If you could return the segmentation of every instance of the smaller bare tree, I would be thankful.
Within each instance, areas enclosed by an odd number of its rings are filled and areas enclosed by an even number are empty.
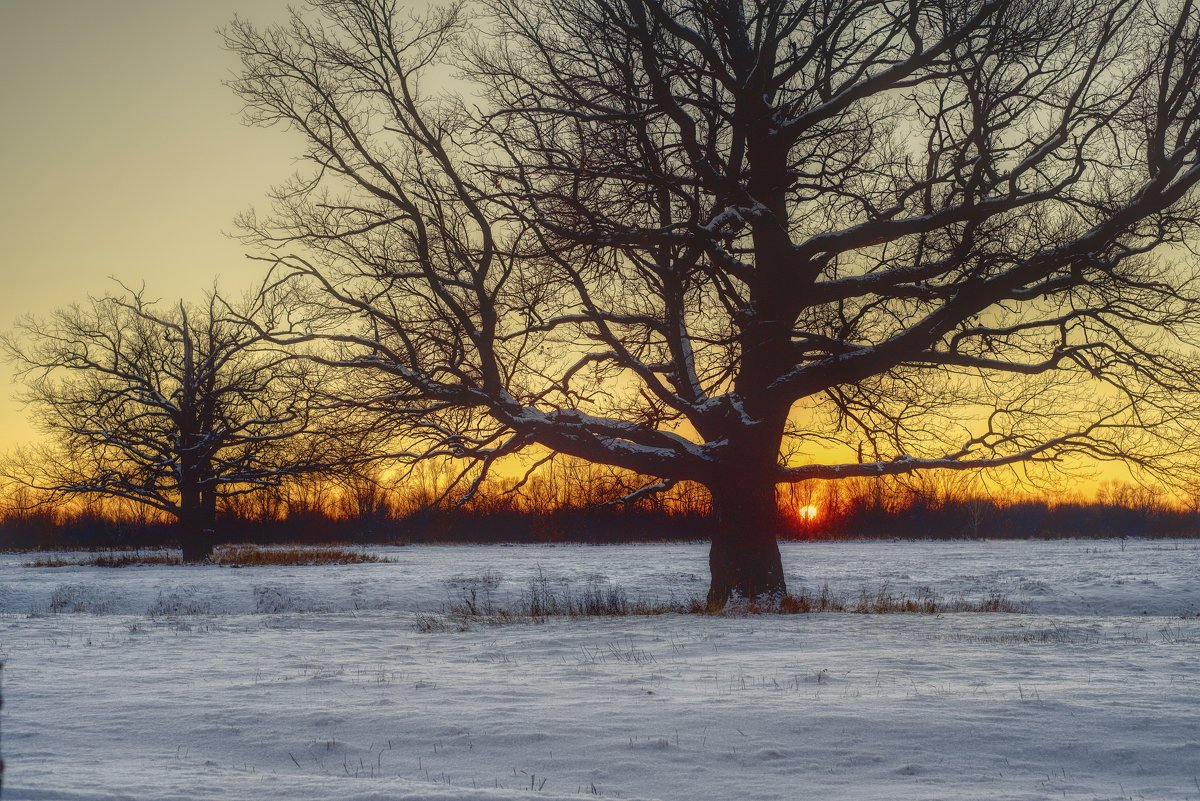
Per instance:
[[[213,289],[202,304],[164,306],[124,287],[122,292],[58,310],[47,321],[26,316],[0,343],[26,386],[23,397],[46,443],[20,451],[6,470],[10,479],[38,491],[48,503],[89,496],[133,501],[169,514],[180,523],[184,561],[202,561],[211,554],[218,500],[277,485],[285,477],[316,469],[337,457],[330,447],[339,440],[332,426],[315,426],[322,367],[268,346],[252,322],[279,314],[280,300],[263,291],[232,306]]]

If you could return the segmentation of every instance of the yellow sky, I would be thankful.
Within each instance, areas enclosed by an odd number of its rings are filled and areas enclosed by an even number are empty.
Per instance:
[[[296,144],[283,133],[243,127],[239,102],[222,83],[235,67],[235,59],[224,51],[215,30],[237,14],[264,24],[286,17],[287,0],[0,0],[0,245],[0,328],[8,329],[20,314],[44,314],[112,286],[108,276],[146,285],[152,297],[195,297],[218,276],[225,288],[247,287],[258,269],[243,258],[241,246],[224,236],[237,212],[262,201],[265,190],[291,173]],[[9,367],[0,362],[0,452],[31,438],[16,402]]]
[[[151,297],[195,297],[219,277],[223,288],[240,291],[258,276],[257,266],[245,260],[241,245],[225,236],[236,213],[263,200],[266,189],[289,175],[300,143],[284,133],[242,126],[238,99],[222,83],[237,66],[214,30],[238,14],[261,24],[284,20],[289,0],[0,0],[0,227],[0,329],[8,329],[20,314],[41,314],[111,288],[110,276],[135,284],[144,281]],[[0,453],[33,438],[16,401],[10,368],[0,361]]]

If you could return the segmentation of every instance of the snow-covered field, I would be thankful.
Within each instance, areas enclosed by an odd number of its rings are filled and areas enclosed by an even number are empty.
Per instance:
[[[980,599],[998,592],[1028,608],[1024,614],[852,615],[574,619],[422,634],[415,623],[473,590],[503,603],[520,597],[539,570],[555,586],[622,585],[632,599],[702,596],[708,568],[703,545],[377,548],[394,562],[374,565],[237,569],[217,567],[28,568],[28,554],[0,554],[0,657],[5,661],[2,730],[6,799],[309,799],[313,801],[613,797],[643,799],[1200,799],[1200,541],[1112,541],[797,544],[783,546],[789,586],[854,596],[864,589]]]

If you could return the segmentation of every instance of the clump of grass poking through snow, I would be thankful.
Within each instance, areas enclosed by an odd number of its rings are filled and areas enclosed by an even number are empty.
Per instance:
[[[197,587],[186,585],[167,592],[160,591],[157,598],[146,611],[147,616],[153,618],[176,618],[184,616],[198,616],[214,614],[217,610],[213,606],[210,600],[197,596]]]
[[[326,546],[322,547],[293,546],[289,547],[263,547],[247,545],[217,546],[210,560],[213,564],[229,566],[308,566],[312,565],[380,563],[392,560],[359,549]],[[83,566],[117,568],[131,566],[164,565],[182,565],[181,557],[164,550],[99,553],[79,558],[65,558],[58,556],[46,556],[24,564],[27,568],[55,568]]]
[[[80,584],[67,584],[54,588],[45,611],[53,614],[74,613],[81,613],[102,615],[111,613],[114,606],[114,596],[103,592],[92,586]]]
[[[31,562],[27,562],[24,566],[36,568],[56,568],[82,566],[107,567],[113,568],[148,565],[175,565],[183,563],[181,558],[164,550],[145,552],[139,551],[103,553],[93,554],[85,558],[69,559],[57,556],[40,557]]]
[[[461,595],[450,603],[443,613],[420,613],[415,620],[415,629],[427,633],[470,630],[473,624],[496,625],[543,622],[551,618],[577,618],[676,614],[730,616],[765,614],[789,615],[828,612],[870,614],[1015,613],[1024,611],[1019,605],[998,594],[993,594],[977,602],[962,598],[940,599],[927,587],[920,588],[912,595],[900,595],[892,592],[886,583],[872,591],[863,588],[857,597],[847,598],[834,593],[826,583],[815,594],[805,590],[775,598],[735,599],[720,611],[711,612],[700,598],[657,600],[630,599],[623,587],[598,580],[589,581],[582,591],[576,593],[566,581],[553,581],[539,568],[517,600],[507,605],[498,604],[492,594],[495,585],[480,587],[480,582],[460,581]]]
[[[539,621],[552,617],[583,617],[646,616],[675,613],[696,613],[704,609],[699,601],[691,599],[684,601],[650,601],[639,599],[631,600],[623,587],[596,579],[590,581],[578,594],[565,582],[552,582],[539,567],[535,576],[531,578],[514,611],[517,617]]]
[[[936,614],[960,612],[995,613],[1018,613],[1023,611],[1020,605],[995,592],[979,602],[962,598],[940,599],[927,587],[918,587],[913,595],[896,595],[885,582],[873,591],[862,589],[856,598],[848,600],[833,593],[825,583],[815,595],[804,589],[798,593],[789,593],[778,599],[734,600],[718,615],[732,612],[798,614],[817,612],[846,612],[860,614],[891,614],[895,613]]]
[[[216,549],[211,560],[214,564],[245,566],[280,565],[309,565],[381,563],[391,561],[384,557],[361,550],[351,548],[329,547],[298,547],[262,548],[254,546],[237,545],[220,547]]]

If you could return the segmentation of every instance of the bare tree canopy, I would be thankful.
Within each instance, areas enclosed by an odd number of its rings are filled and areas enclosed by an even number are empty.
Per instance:
[[[49,443],[40,450],[18,454],[8,471],[15,479],[54,500],[79,495],[94,495],[131,500],[178,518],[184,531],[184,560],[201,560],[210,553],[218,499],[276,485],[285,477],[315,466],[323,453],[313,442],[315,365],[269,346],[247,319],[272,320],[264,295],[251,299],[235,313],[214,290],[201,306],[178,305],[164,307],[132,291],[61,309],[48,320],[26,318],[0,343],[26,383],[24,398]]]
[[[254,124],[287,126],[303,135],[307,168],[276,191],[271,213],[241,221],[279,276],[306,286],[309,318],[271,333],[278,340],[334,342],[328,361],[363,367],[419,454],[458,453],[483,463],[534,446],[662,478],[646,491],[688,479],[708,486],[724,526],[713,542],[711,604],[785,589],[773,528],[777,482],[1051,462],[1080,454],[1170,468],[1190,452],[1196,408],[1196,275],[1188,246],[1200,216],[1200,15],[1191,0],[482,0],[411,16],[393,0],[314,0],[286,26],[261,30],[237,20],[224,33],[244,67],[234,87]]]

